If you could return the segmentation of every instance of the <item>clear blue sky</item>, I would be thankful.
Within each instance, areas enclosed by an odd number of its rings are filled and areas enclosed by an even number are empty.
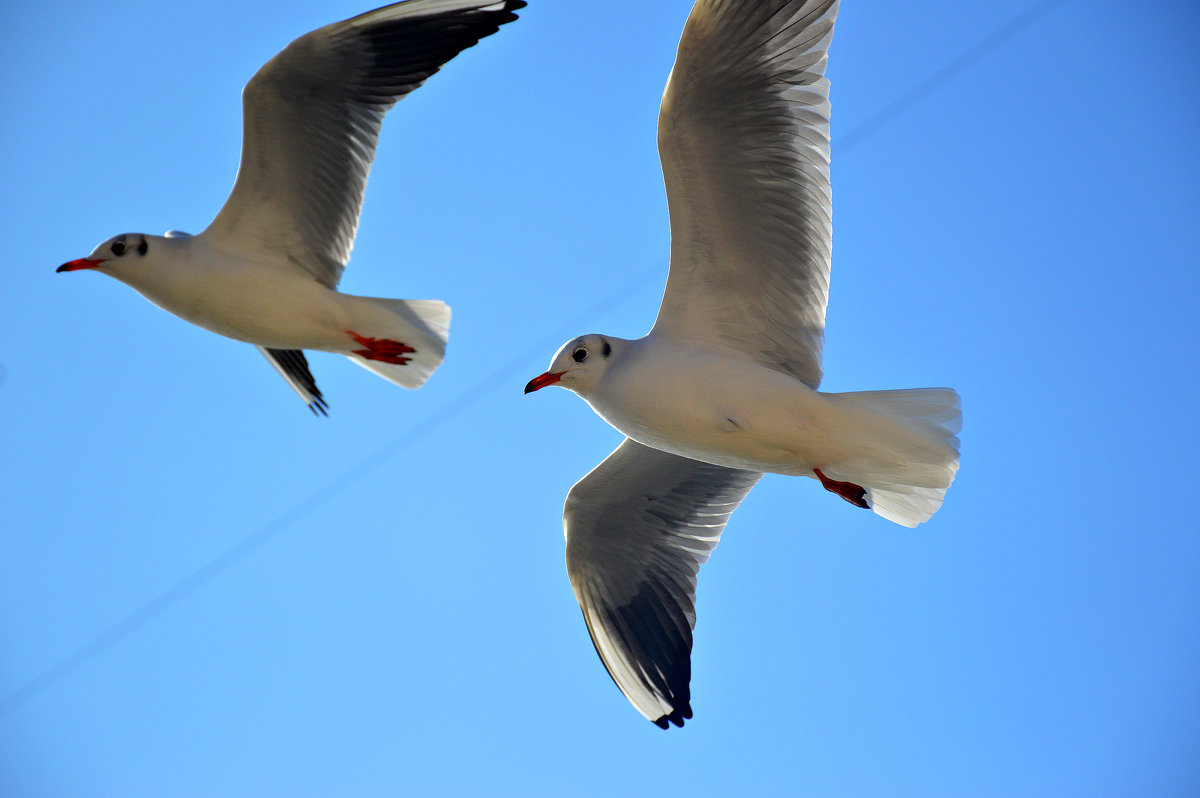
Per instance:
[[[447,362],[421,391],[406,392],[331,354],[310,357],[332,415],[316,420],[254,349],[186,325],[100,274],[55,275],[54,268],[120,231],[202,230],[227,196],[239,158],[241,85],[268,58],[301,33],[372,7],[347,0],[71,3],[55,0],[0,9],[2,296],[0,314],[0,702],[0,789],[5,796],[519,795],[1176,796],[1200,794],[1200,532],[1195,519],[1200,275],[1200,13],[1194,3],[1066,0],[851,143],[842,138],[1035,4],[845,0],[831,50],[835,248],[825,365],[827,390],[953,385],[964,396],[963,468],[933,522],[909,531],[836,500],[811,481],[768,476],[741,506],[700,580],[691,723],[664,733],[640,717],[613,686],[593,651],[563,568],[562,501],[569,487],[614,447],[620,437],[567,391],[520,392],[566,338],[592,330],[635,338],[651,326],[666,273],[669,231],[655,144],[657,106],[691,0],[532,1],[518,21],[457,59],[387,117],[344,290],[365,295],[446,299],[455,309]]]

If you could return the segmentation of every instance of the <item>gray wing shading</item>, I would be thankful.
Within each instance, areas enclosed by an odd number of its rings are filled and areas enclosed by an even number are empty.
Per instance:
[[[697,571],[715,547],[731,514],[761,477],[760,473],[724,468],[656,450],[628,439],[569,491],[564,512],[567,571],[594,645],[612,679],[640,713],[664,729],[692,717],[690,702],[691,653]]]
[[[385,113],[455,56],[517,17],[513,12],[526,4],[518,0],[412,0],[381,8],[309,33],[291,43],[257,72],[243,90],[243,150],[237,179],[227,202],[207,229],[246,253],[282,254],[290,265],[308,272],[327,287],[335,288],[351,252],[367,178]]]
[[[824,75],[838,4],[836,0],[698,0],[687,21],[660,108],[658,142],[669,206],[671,229],[671,269],[654,333],[700,341],[742,352],[768,367],[787,373],[815,388],[819,384],[831,255],[832,227],[829,170],[829,84]]]
[[[297,350],[273,349],[261,346],[255,346],[305,402],[313,413],[327,416],[327,404],[312,375],[303,351]]]

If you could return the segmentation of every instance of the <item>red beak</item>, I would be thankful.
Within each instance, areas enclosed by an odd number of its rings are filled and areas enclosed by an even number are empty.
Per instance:
[[[106,261],[103,259],[88,259],[84,258],[75,260],[64,264],[56,269],[57,273],[96,268]]]
[[[557,383],[565,372],[546,372],[532,379],[526,386],[524,390],[525,394],[536,391],[549,385]]]

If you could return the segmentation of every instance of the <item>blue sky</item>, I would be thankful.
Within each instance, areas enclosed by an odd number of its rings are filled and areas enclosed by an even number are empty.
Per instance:
[[[567,391],[520,392],[567,337],[593,331],[636,338],[651,326],[667,269],[668,225],[654,136],[658,102],[690,1],[532,2],[520,20],[461,56],[387,117],[344,290],[357,294],[447,300],[455,310],[447,362],[419,392],[404,391],[331,354],[309,358],[332,412],[316,420],[253,348],[190,327],[100,274],[54,275],[54,268],[120,231],[203,230],[231,188],[240,146],[240,87],[262,63],[300,33],[371,7],[344,1],[69,4],[55,1],[0,9],[3,290],[0,301],[0,707],[0,792],[7,796],[512,795],[1196,795],[1200,777],[1200,536],[1196,521],[1200,114],[1200,14],[1194,4],[1064,0],[842,148],[843,138],[1036,4],[845,2],[831,50],[835,251],[824,367],[828,391],[951,385],[964,396],[963,469],[934,521],[909,531],[837,500],[811,481],[768,476],[740,507],[700,580],[693,683],[694,722],[663,733],[629,707],[594,654],[563,568],[562,501],[568,489],[621,439]]]

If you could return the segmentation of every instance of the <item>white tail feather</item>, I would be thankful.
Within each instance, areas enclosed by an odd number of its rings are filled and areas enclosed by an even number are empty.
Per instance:
[[[447,344],[451,314],[450,307],[440,300],[406,300],[354,297],[367,305],[363,307],[362,322],[354,331],[361,335],[403,342],[417,350],[407,356],[410,362],[402,365],[367,359],[350,351],[342,352],[355,363],[402,387],[419,388],[442,362]]]
[[[832,479],[849,481],[865,487],[867,500],[876,514],[902,525],[912,527],[929,519],[942,505],[946,491],[953,482],[959,463],[959,442],[957,435],[961,428],[961,413],[959,395],[950,388],[916,389],[823,394],[857,417],[870,453],[829,468],[825,473]]]

